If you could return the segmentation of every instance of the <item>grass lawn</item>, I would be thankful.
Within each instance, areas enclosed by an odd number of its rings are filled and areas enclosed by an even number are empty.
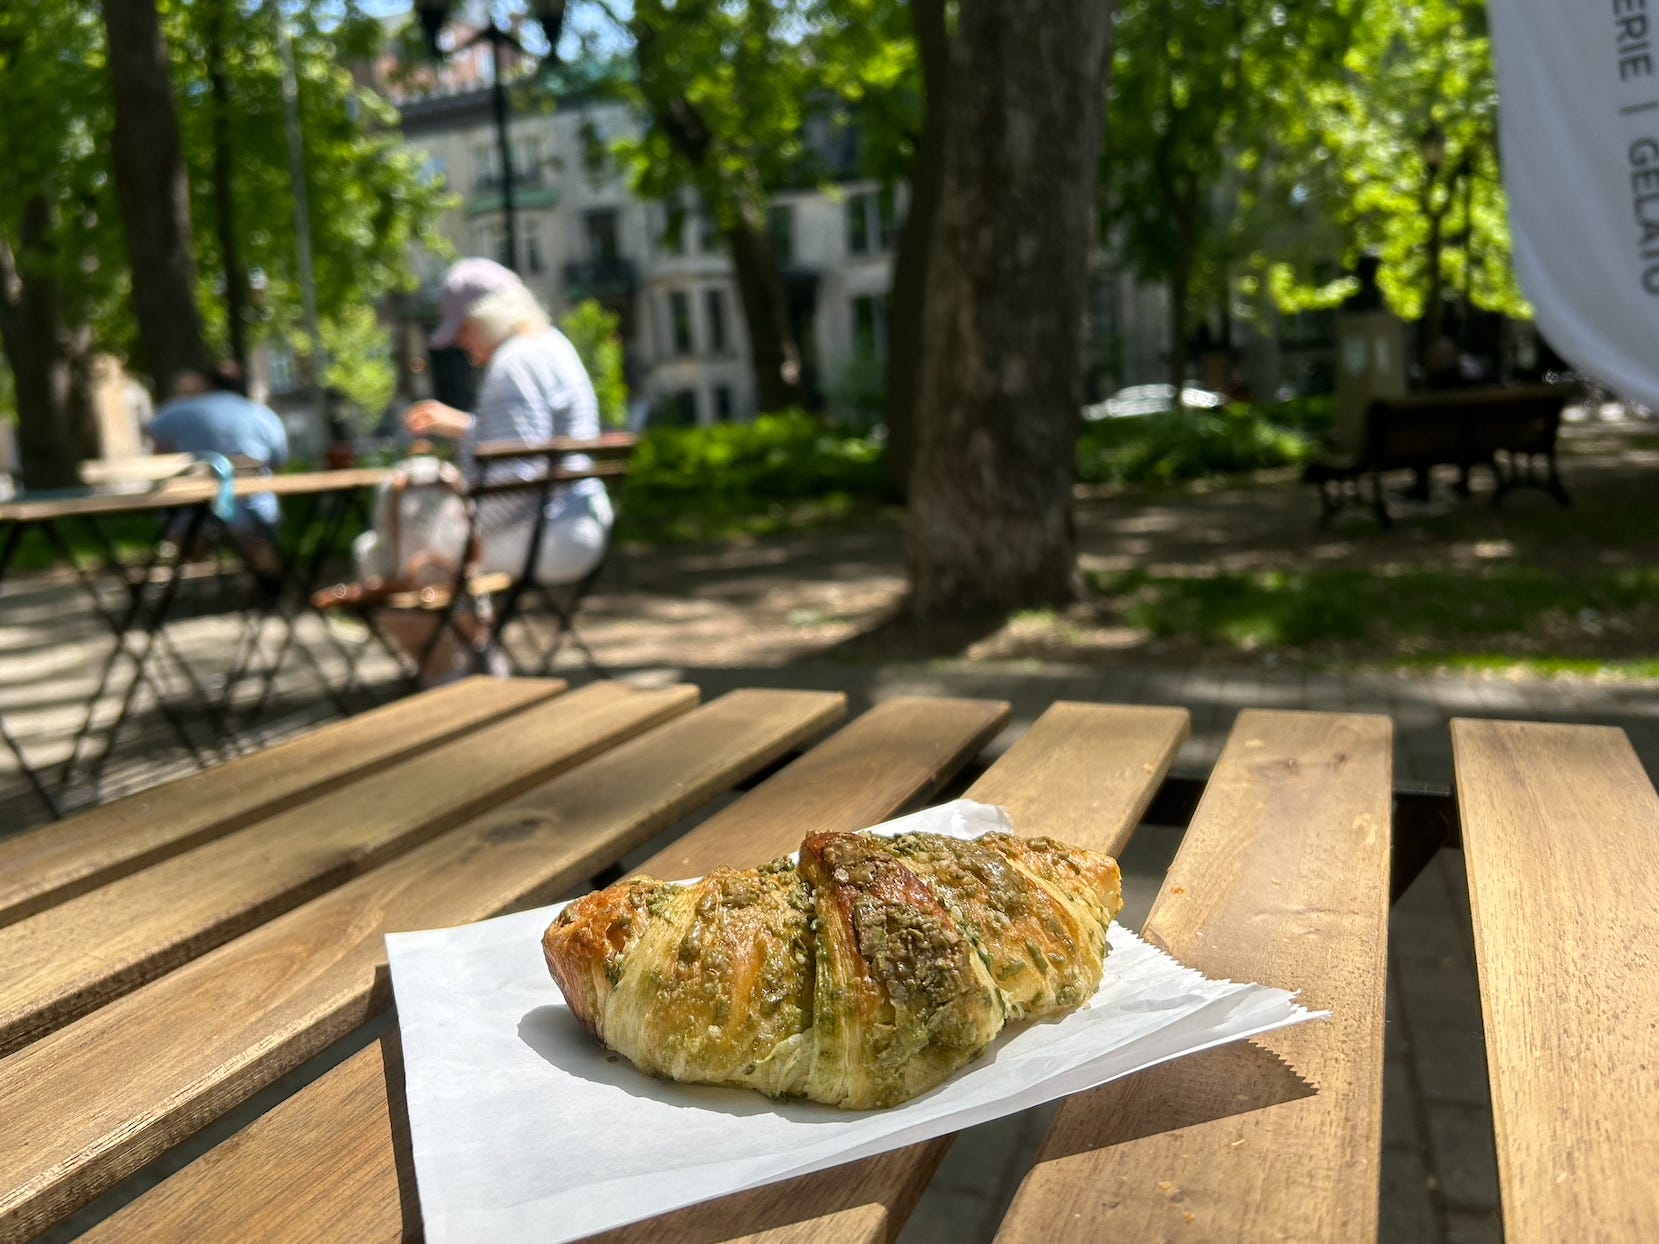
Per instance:
[[[1275,653],[1287,660],[1316,667],[1450,669],[1659,677],[1659,656],[1649,639],[1659,631],[1659,567],[1549,567],[1501,561],[1473,570],[1418,564],[1365,570],[1337,567],[1189,577],[1133,572],[1092,576],[1091,585],[1125,624],[1156,638],[1213,655]]]

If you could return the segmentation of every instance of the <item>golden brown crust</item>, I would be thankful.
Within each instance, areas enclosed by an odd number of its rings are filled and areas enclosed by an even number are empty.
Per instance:
[[[853,1109],[896,1104],[938,1084],[984,1049],[1008,1019],[1056,1013],[1079,1004],[1098,989],[1110,921],[1121,905],[1117,864],[1108,857],[1048,840],[994,834],[968,841],[929,835],[822,834],[806,840],[798,867],[784,859],[748,870],[719,869],[689,886],[632,878],[567,906],[543,937],[545,960],[576,1017],[590,1033],[649,1073],[684,1081],[753,1087],[774,1096],[803,1096]]]

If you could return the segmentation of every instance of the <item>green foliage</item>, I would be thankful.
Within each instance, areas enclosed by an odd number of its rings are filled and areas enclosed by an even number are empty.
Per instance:
[[[590,299],[577,304],[560,321],[558,327],[572,343],[587,370],[597,398],[601,425],[607,428],[626,428],[628,417],[628,390],[624,375],[623,347],[620,336],[620,316],[608,310],[596,300]]]
[[[1651,568],[1612,569],[1592,564],[1570,573],[1522,563],[1492,563],[1473,570],[1429,565],[1402,566],[1389,572],[1341,567],[1199,577],[1158,576],[1139,571],[1095,576],[1093,585],[1120,602],[1124,620],[1161,637],[1177,637],[1246,650],[1341,645],[1377,654],[1410,654],[1414,664],[1438,664],[1459,647],[1534,637],[1585,612],[1613,616],[1639,608],[1659,594],[1659,572]]]
[[[422,155],[402,142],[391,105],[354,81],[348,67],[374,54],[383,29],[351,0],[306,0],[278,5],[202,0],[196,4],[159,4],[189,177],[199,296],[209,334],[223,347],[227,334],[219,283],[222,270],[211,185],[214,117],[207,76],[210,24],[222,14],[236,220],[244,269],[263,273],[267,283],[251,339],[293,337],[302,319],[275,22],[280,11],[293,33],[319,311],[339,349],[364,351],[337,360],[359,400],[370,402],[380,383],[373,357],[383,346],[355,318],[385,292],[409,285],[408,248],[421,241],[443,248],[432,226],[446,201],[442,189],[422,176]],[[126,355],[135,334],[125,296],[129,273],[109,162],[111,120],[102,26],[96,5],[66,0],[0,5],[0,115],[5,116],[5,159],[0,161],[0,244],[19,252],[25,212],[46,221],[46,233],[18,256],[21,266],[59,278],[69,324],[91,324],[98,347]]]
[[[0,117],[4,118],[4,158],[0,160],[0,245],[15,254],[20,273],[54,280],[63,299],[64,320],[70,324],[95,323],[104,339],[120,338],[112,323],[120,317],[125,286],[125,255],[108,156],[112,119],[105,70],[102,24],[97,6],[62,0],[38,0],[34,3],[0,5]]]
[[[571,13],[597,10],[608,23],[566,21],[586,31],[581,53],[548,79],[557,90],[580,89],[628,104],[646,123],[639,134],[590,135],[590,168],[611,161],[621,168],[636,194],[670,204],[669,233],[678,237],[688,191],[722,230],[741,219],[758,232],[765,229],[765,204],[777,190],[818,185],[830,174],[805,139],[809,113],[837,127],[860,121],[865,171],[886,182],[904,177],[922,116],[907,7],[893,0],[637,0],[625,14],[598,0],[572,0]],[[625,60],[615,53],[619,35],[632,56]]]
[[[1152,484],[1234,474],[1298,464],[1312,455],[1316,443],[1308,434],[1278,424],[1254,407],[1234,405],[1216,410],[1187,409],[1143,417],[1108,419],[1085,425],[1076,449],[1077,479],[1085,483]]]
[[[321,322],[320,331],[328,362],[323,377],[326,386],[340,393],[348,405],[344,414],[347,424],[359,432],[372,428],[380,420],[396,391],[396,375],[390,356],[391,333],[381,324],[372,306],[361,304]]]
[[[1287,117],[1295,114],[1301,86],[1338,38],[1333,6],[1308,0],[1247,0],[1223,5],[1208,0],[1122,0],[1116,13],[1114,54],[1108,82],[1108,113],[1101,202],[1105,231],[1132,270],[1144,280],[1168,282],[1189,307],[1185,323],[1171,327],[1184,336],[1201,310],[1226,299],[1247,258],[1283,219],[1285,199],[1264,198]]]
[[[884,489],[880,446],[872,440],[842,432],[800,411],[758,416],[753,422],[682,429],[655,429],[645,434],[633,456],[620,516],[622,538],[647,540],[710,539],[741,533],[760,533],[812,521],[841,517],[859,507],[873,505]]]
[[[782,170],[801,158],[801,110],[806,96],[803,64],[784,37],[795,6],[762,0],[679,0],[638,0],[612,33],[628,40],[634,64],[604,80],[602,92],[630,105],[646,122],[640,133],[599,136],[605,155],[619,165],[635,192],[646,198],[680,201],[687,188],[695,190],[715,224],[724,228],[740,217],[761,228],[768,187],[781,184]]]
[[[409,251],[417,243],[444,250],[434,224],[450,197],[424,175],[424,154],[403,142],[393,106],[354,79],[348,66],[378,49],[385,35],[380,24],[356,7],[314,0],[301,4],[244,6],[224,0],[224,57],[230,90],[230,146],[234,155],[235,218],[243,268],[263,272],[267,285],[261,312],[262,332],[289,337],[302,326],[289,155],[275,21],[280,10],[291,31],[319,318],[336,322],[336,337],[374,352],[379,346],[361,332],[342,332],[343,320],[389,291],[413,288]],[[222,274],[211,184],[213,106],[208,97],[208,47],[217,0],[168,8],[164,26],[175,93],[190,103],[180,109],[181,136],[189,169],[201,302],[211,332],[223,342],[226,325],[216,289]],[[367,356],[344,361],[350,369],[367,365]]]
[[[1379,282],[1392,308],[1405,318],[1420,316],[1430,283],[1427,267],[1430,212],[1443,213],[1442,278],[1447,291],[1468,287],[1474,305],[1522,318],[1531,314],[1514,280],[1496,139],[1497,97],[1484,4],[1458,0],[1346,0],[1345,46],[1318,72],[1297,83],[1300,105],[1281,114],[1280,141],[1291,157],[1274,166],[1282,195],[1294,198],[1302,215],[1330,220],[1339,228],[1348,260],[1367,250],[1381,258]],[[1315,278],[1308,254],[1290,246],[1256,256],[1260,286],[1288,310],[1329,305],[1345,291]],[[1445,155],[1439,174],[1431,178],[1423,155],[1423,137],[1432,124],[1445,135]]]

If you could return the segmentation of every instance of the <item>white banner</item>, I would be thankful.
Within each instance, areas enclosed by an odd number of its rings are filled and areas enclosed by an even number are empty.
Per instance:
[[[1545,337],[1562,356],[1621,396],[1659,409],[1659,0],[1606,0],[1489,0],[1489,20],[1500,98],[1500,138],[1516,275]]]

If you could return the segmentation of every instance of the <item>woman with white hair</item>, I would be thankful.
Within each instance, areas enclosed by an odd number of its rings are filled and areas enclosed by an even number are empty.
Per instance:
[[[404,415],[405,428],[413,435],[457,440],[458,459],[466,481],[477,481],[474,448],[485,442],[540,442],[559,437],[590,439],[600,435],[597,402],[592,383],[572,343],[554,327],[536,298],[512,272],[488,259],[468,258],[455,263],[446,274],[440,299],[441,319],[430,340],[433,347],[459,346],[483,373],[471,414],[432,399],[415,402]],[[522,572],[538,521],[543,529],[534,574],[538,581],[551,585],[578,581],[600,564],[614,518],[601,480],[589,479],[558,487],[539,516],[536,490],[483,498],[477,510],[482,572]],[[384,564],[408,556],[408,523],[404,522],[402,549],[387,548],[376,531],[360,536],[353,549],[362,581],[406,575],[411,567]],[[521,460],[490,465],[482,478],[489,483],[539,478],[542,462]],[[433,511],[430,520],[434,556],[454,555],[456,514]],[[431,633],[398,636],[413,652]],[[590,464],[590,459],[572,454],[562,464],[575,470]],[[437,462],[415,459],[408,466],[429,465],[435,481]],[[450,673],[446,657],[441,674]],[[428,670],[429,681],[441,672]]]
[[[491,260],[474,258],[459,261],[446,273],[441,300],[442,319],[430,342],[435,347],[460,346],[474,366],[484,368],[472,414],[433,400],[418,401],[404,414],[405,427],[416,436],[442,436],[458,440],[460,465],[467,480],[477,479],[472,451],[480,443],[503,441],[534,443],[564,437],[591,439],[599,435],[598,407],[592,383],[572,343],[552,325],[538,301],[514,274]],[[588,479],[557,489],[540,519],[544,528],[535,574],[539,581],[552,584],[579,581],[602,560],[613,518],[602,482]],[[536,520],[536,497],[528,494],[485,499],[478,513],[484,571],[520,572]],[[488,467],[486,482],[537,478],[541,463],[521,460]],[[563,463],[574,470],[589,465],[589,459],[573,456]]]

